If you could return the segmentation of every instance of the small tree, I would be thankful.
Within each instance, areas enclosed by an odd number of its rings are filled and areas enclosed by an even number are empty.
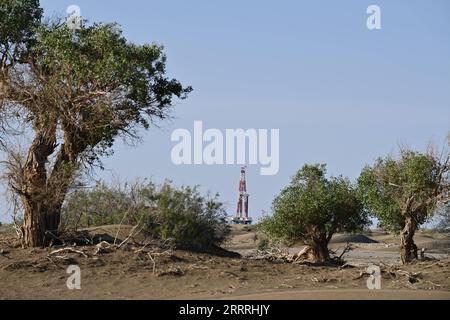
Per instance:
[[[185,98],[191,88],[185,88],[177,80],[166,77],[166,59],[162,47],[157,45],[138,45],[128,42],[122,35],[120,28],[114,24],[95,24],[87,26],[85,22],[76,30],[72,30],[62,23],[45,24],[41,21],[42,11],[37,0],[1,0],[0,8],[0,128],[8,128],[8,123],[17,123],[29,137],[31,142],[24,153],[14,152],[7,148],[6,176],[9,186],[21,199],[24,210],[24,221],[22,229],[23,244],[28,247],[48,245],[52,234],[58,231],[61,210],[65,197],[79,169],[97,164],[101,156],[109,155],[117,138],[140,139],[139,128],[147,129],[151,124],[168,117],[174,97]],[[0,137],[3,147],[9,132],[2,130]]]
[[[372,167],[368,166],[363,169],[358,181],[361,198],[369,211],[379,219],[382,226],[396,232],[400,231],[400,257],[403,264],[417,258],[417,247],[414,242],[413,238],[418,227],[434,214],[435,210],[440,203],[448,202],[449,182],[448,176],[450,161],[449,155],[436,157],[432,152],[425,154],[406,149],[400,151],[400,159],[395,159],[391,157],[379,158]]]
[[[309,248],[312,259],[317,262],[323,262],[330,259],[328,244],[335,232],[350,232],[358,230],[369,222],[361,204],[357,199],[354,188],[348,179],[341,177],[326,179],[326,165],[305,165],[293,178],[291,184],[283,190],[273,201],[273,216],[264,218],[261,224],[262,230],[272,237],[290,241],[302,240]]]

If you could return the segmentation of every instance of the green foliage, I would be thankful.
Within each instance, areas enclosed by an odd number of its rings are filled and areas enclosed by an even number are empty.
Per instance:
[[[155,226],[154,231],[164,239],[174,239],[175,243],[178,247],[199,250],[207,249],[224,241],[229,232],[229,228],[225,221],[225,212],[221,203],[217,199],[218,195],[212,198],[206,198],[200,195],[197,188],[183,187],[180,189],[176,189],[165,183],[159,191],[157,199],[157,214],[153,217]]]
[[[63,207],[62,214],[62,227],[68,229],[86,228],[88,227],[114,224],[137,225],[145,219],[149,212],[146,206],[146,199],[141,193],[154,189],[154,185],[141,183],[109,186],[103,182],[99,182],[96,186],[91,189],[79,189],[75,190],[68,195]]]
[[[40,24],[43,12],[39,5],[39,0],[0,0],[0,53],[1,69],[14,62],[23,62],[29,48],[36,42],[35,30]]]
[[[379,219],[381,226],[389,229],[393,231],[398,231],[404,227],[404,221],[407,216],[413,217],[417,225],[423,224],[434,212],[436,205],[435,197],[437,196],[440,185],[440,168],[437,162],[431,156],[408,150],[403,150],[399,159],[394,159],[390,157],[383,158],[379,158],[372,167],[367,166],[362,171],[358,181],[359,195],[369,211]]]
[[[356,196],[354,188],[348,179],[340,177],[333,177],[329,179],[325,178],[326,170],[326,165],[305,165],[293,178],[291,184],[283,190],[273,201],[273,216],[263,218],[260,228],[273,237],[289,241],[314,238],[323,238],[329,241],[333,233],[341,231],[351,232],[360,229],[368,222],[366,214]]]
[[[57,105],[45,105],[47,113],[41,121],[49,121],[48,113],[55,115],[53,121],[60,121],[67,134],[78,145],[77,149],[88,153],[84,160],[91,163],[112,146],[117,135],[123,135],[134,139],[137,134],[135,125],[147,129],[153,120],[166,118],[174,96],[183,99],[191,91],[190,87],[184,88],[177,80],[166,78],[166,59],[162,46],[151,44],[138,45],[127,42],[117,24],[94,24],[90,26],[83,25],[79,30],[74,31],[64,26],[56,25],[42,25],[37,32],[39,41],[33,49],[33,67],[47,76],[45,87],[39,94],[47,97],[58,96],[59,101]],[[43,112],[32,107],[32,119],[39,122]],[[61,103],[73,116],[67,118],[61,111]]]
[[[38,30],[39,42],[33,51],[37,65],[58,80],[62,82],[69,79],[76,88],[82,91],[96,86],[98,90],[110,86],[120,91],[123,95],[119,101],[122,108],[131,108],[144,113],[153,113],[157,110],[150,110],[149,106],[154,105],[159,109],[171,104],[172,94],[180,97],[185,95],[191,89],[182,87],[180,83],[173,79],[169,79],[165,76],[166,58],[163,52],[163,47],[153,44],[137,45],[129,42],[122,36],[122,32],[117,24],[96,24],[89,26],[84,25],[79,29],[74,31],[66,27],[58,25],[43,25]],[[145,120],[136,112],[130,119],[141,121]]]
[[[127,224],[134,225],[139,224],[143,225],[145,230],[164,240],[170,239],[178,248],[197,250],[206,250],[219,245],[226,239],[230,231],[224,219],[225,213],[222,203],[218,201],[218,194],[214,197],[202,196],[196,188],[186,187],[176,188],[167,182],[160,186],[149,183],[141,183],[111,186],[101,183],[91,190],[79,190],[70,194],[63,208],[63,220],[68,227],[76,228],[109,224]]]

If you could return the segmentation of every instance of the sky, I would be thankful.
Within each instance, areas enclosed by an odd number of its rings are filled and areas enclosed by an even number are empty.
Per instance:
[[[118,1],[112,0],[41,0],[46,16],[65,16],[68,5],[79,5],[82,17],[91,21],[118,22],[128,40],[140,44],[155,42],[164,45],[168,60],[169,75],[194,88],[188,99],[175,103],[172,120],[143,133],[143,142],[135,148],[117,143],[114,156],[104,159],[105,170],[97,172],[97,178],[108,180],[115,176],[125,180],[148,177],[157,183],[170,178],[177,185],[200,185],[203,191],[219,192],[230,214],[234,214],[238,191],[239,165],[175,165],[171,160],[171,151],[175,143],[170,138],[174,129],[185,128],[192,132],[194,121],[201,120],[205,129],[263,128],[280,130],[280,167],[277,175],[263,176],[259,174],[260,165],[249,165],[247,175],[247,185],[250,196],[250,215],[257,220],[263,211],[270,213],[271,203],[276,194],[289,183],[292,175],[305,163],[327,163],[329,175],[343,175],[355,180],[364,166],[372,163],[377,157],[395,153],[400,143],[423,151],[431,140],[441,146],[450,128],[450,2],[445,0],[423,1],[406,0],[282,1],[246,0],[209,1],[141,0]],[[369,30],[366,25],[368,5],[379,5],[381,12],[381,30]]]

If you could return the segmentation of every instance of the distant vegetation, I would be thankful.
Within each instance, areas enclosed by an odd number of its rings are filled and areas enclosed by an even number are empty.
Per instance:
[[[447,232],[450,232],[450,203],[449,203],[441,208],[440,208],[438,217],[439,221],[437,227],[439,230]]]
[[[273,215],[263,219],[260,229],[273,238],[292,241],[301,240],[309,247],[311,258],[316,261],[324,261],[329,260],[328,244],[333,234],[340,231],[349,232],[358,230],[368,223],[368,215],[378,218],[381,227],[400,234],[400,257],[403,264],[418,258],[418,252],[414,240],[415,231],[423,224],[437,214],[440,218],[440,230],[449,230],[450,226],[449,202],[450,186],[450,155],[447,147],[439,153],[431,149],[426,153],[421,153],[403,147],[398,158],[390,157],[380,158],[371,166],[366,166],[362,171],[355,187],[348,179],[341,177],[326,178],[325,165],[306,165],[292,178],[292,182],[274,199],[272,209]]]
[[[15,230],[13,225],[8,223],[1,223],[0,221],[0,233],[4,234],[13,235],[15,234]]]
[[[161,185],[156,185],[152,183],[139,182],[122,184],[118,183],[109,185],[102,182],[97,184],[94,188],[77,190],[69,194],[62,210],[62,227],[67,230],[110,224],[140,225],[146,231],[163,240],[169,240],[179,248],[195,250],[207,250],[220,245],[227,237],[229,233],[229,228],[225,221],[225,212],[222,203],[218,201],[218,196],[202,196],[196,187],[183,187],[177,188],[168,182]]]

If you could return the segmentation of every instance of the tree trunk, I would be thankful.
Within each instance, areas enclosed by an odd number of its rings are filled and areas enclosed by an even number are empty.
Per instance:
[[[53,153],[56,147],[55,125],[49,125],[43,129],[36,131],[36,135],[27,154],[27,158],[22,170],[19,174],[20,178],[20,194],[24,209],[24,221],[22,227],[22,244],[26,247],[36,247],[49,245],[51,238],[51,234],[56,232],[58,228],[60,216],[60,206],[56,205],[62,202],[56,190],[49,188],[46,165],[48,161],[48,157]]]
[[[43,206],[41,202],[34,202],[23,198],[24,208],[24,220],[22,228],[23,239],[22,239],[24,247],[41,247],[48,246],[57,234],[60,220],[60,210],[49,210]]]
[[[330,258],[328,246],[328,242],[326,238],[327,237],[318,237],[320,238],[315,238],[310,241],[308,241],[308,246],[309,248],[308,253],[308,257],[311,261],[320,263],[328,261]]]
[[[405,264],[413,260],[418,258],[417,247],[414,242],[413,238],[416,230],[417,229],[417,225],[413,217],[407,216],[405,220],[405,224],[404,228],[400,231],[400,248],[401,264]]]
[[[84,140],[75,145],[76,138],[65,132],[65,140],[56,156],[52,170],[48,174],[47,169],[49,158],[54,152],[57,146],[56,137],[56,130],[58,122],[54,118],[44,118],[35,123],[35,137],[28,151],[27,158],[22,168],[15,173],[18,184],[14,189],[20,196],[24,207],[24,222],[22,228],[23,246],[30,247],[48,246],[57,235],[62,205],[69,188],[73,182],[77,168],[77,155],[85,150],[87,144]]]

